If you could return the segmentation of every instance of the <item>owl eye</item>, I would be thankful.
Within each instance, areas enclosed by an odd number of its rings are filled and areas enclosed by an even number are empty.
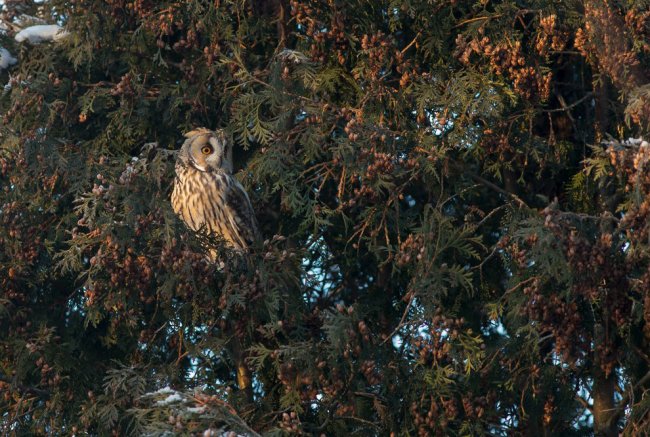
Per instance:
[[[201,149],[202,154],[207,155],[211,154],[213,152],[213,148],[211,146],[205,145],[207,146],[203,146]]]

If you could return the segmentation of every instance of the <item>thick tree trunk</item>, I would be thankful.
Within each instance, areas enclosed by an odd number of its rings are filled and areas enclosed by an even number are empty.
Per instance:
[[[611,420],[615,412],[615,406],[614,395],[616,388],[616,379],[613,373],[607,376],[598,368],[594,375],[593,396],[593,405],[594,431],[597,437],[618,437],[618,428],[615,420]]]
[[[617,421],[615,420],[616,410],[616,406],[614,396],[617,384],[615,373],[612,371],[607,374],[603,371],[598,346],[603,344],[607,335],[606,331],[606,327],[601,324],[597,323],[594,330],[593,373],[594,377],[592,391],[593,405],[592,412],[594,420],[594,432],[597,437],[618,437],[618,432]]]

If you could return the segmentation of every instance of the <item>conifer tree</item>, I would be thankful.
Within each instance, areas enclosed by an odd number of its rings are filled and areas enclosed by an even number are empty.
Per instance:
[[[328,435],[564,435],[636,436],[650,433],[650,146],[650,16],[648,0],[612,1],[362,0],[5,0],[0,7],[0,79],[4,85],[0,101],[0,428],[5,435]],[[176,154],[186,132],[198,127],[225,130],[234,143],[236,176],[248,191],[264,238],[247,253],[235,253],[220,239],[189,230],[171,210],[170,197]],[[252,377],[252,390],[238,386],[233,344],[241,345]],[[223,263],[215,266],[204,254],[216,249]]]

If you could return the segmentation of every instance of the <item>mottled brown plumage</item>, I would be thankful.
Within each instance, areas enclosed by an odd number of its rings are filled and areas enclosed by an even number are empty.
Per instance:
[[[222,236],[234,249],[245,250],[260,236],[254,213],[249,198],[241,185],[232,175],[232,148],[222,131],[212,131],[202,127],[186,134],[187,139],[181,148],[176,163],[176,176],[171,200],[173,209],[191,229],[197,231],[203,227],[212,234]],[[211,258],[215,258],[216,254],[211,250]]]

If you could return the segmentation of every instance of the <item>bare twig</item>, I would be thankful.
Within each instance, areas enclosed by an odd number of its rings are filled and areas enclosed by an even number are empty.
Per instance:
[[[513,193],[509,192],[505,190],[493,183],[485,179],[478,175],[471,172],[466,172],[472,179],[484,185],[489,188],[513,199],[520,207],[524,208],[528,208],[528,206],[523,200]]]
[[[401,50],[401,54],[404,54],[410,47],[414,45],[421,34],[423,32],[419,31],[418,32],[410,43]]]
[[[543,109],[542,112],[548,113],[561,112],[565,112],[577,106],[589,98],[593,96],[593,92],[587,92],[583,97],[572,103],[568,105],[565,104],[563,98],[560,102],[562,107],[561,108],[547,109]]]
[[[406,308],[397,326],[386,338],[382,343],[383,344],[384,344],[393,338],[393,336],[397,334],[401,328],[405,326],[404,322],[407,316],[411,306],[415,298],[415,293],[411,291],[411,295],[410,297]]]
[[[576,395],[576,400],[586,409],[591,412],[592,411],[592,407],[585,399],[578,395]]]
[[[469,19],[463,21],[453,26],[453,28],[457,28],[473,22],[484,20],[488,20],[502,17],[502,14],[495,14],[497,15],[486,16],[482,16]]]

